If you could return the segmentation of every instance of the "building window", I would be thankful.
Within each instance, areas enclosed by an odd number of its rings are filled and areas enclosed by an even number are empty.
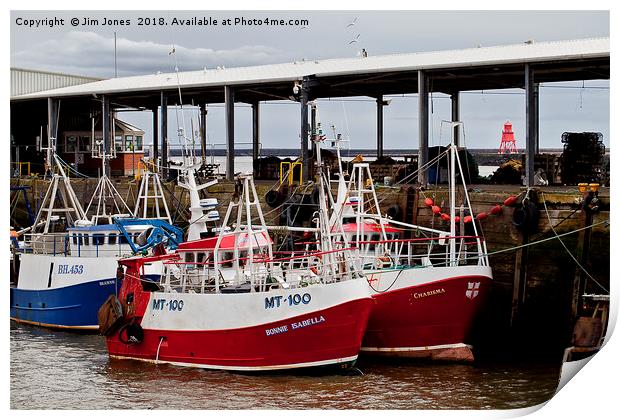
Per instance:
[[[142,151],[143,149],[143,136],[136,136],[135,139],[135,150],[138,151]]]
[[[125,151],[131,151],[135,150],[133,149],[134,145],[133,144],[133,135],[125,135]]]
[[[80,136],[79,139],[79,151],[82,152],[90,152],[91,148],[91,137],[89,136]]]
[[[66,139],[65,150],[63,150],[67,153],[71,153],[76,151],[76,149],[78,141],[78,137],[76,136],[67,136]]]
[[[122,135],[115,135],[115,150],[118,152],[122,152],[123,150],[123,139]]]

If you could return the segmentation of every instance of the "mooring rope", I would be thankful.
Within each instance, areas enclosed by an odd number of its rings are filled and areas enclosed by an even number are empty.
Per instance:
[[[546,201],[545,197],[543,192],[541,190],[541,194],[543,199],[543,204],[547,218],[549,222],[551,229],[555,236],[551,239],[557,238],[564,248],[568,254],[582,271],[604,291],[609,294],[609,290],[608,290],[603,286],[588,272],[578,260],[570,251],[566,245],[559,236],[555,230],[551,222],[550,216],[547,208]]]

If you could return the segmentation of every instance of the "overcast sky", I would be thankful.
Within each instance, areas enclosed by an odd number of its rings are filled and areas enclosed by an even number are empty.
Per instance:
[[[229,67],[286,62],[302,59],[319,59],[357,56],[363,47],[372,55],[455,49],[516,43],[609,36],[609,12],[517,11],[482,12],[478,11],[443,12],[431,11],[366,12],[347,11],[311,12],[166,12],[15,12],[11,13],[11,66],[109,78],[114,76],[114,31],[117,35],[117,67],[119,77],[132,75],[174,71],[174,61],[168,53],[174,44],[179,71],[225,66]],[[560,137],[564,131],[600,131],[609,146],[609,84],[607,80],[542,85],[540,96],[540,127],[541,147],[561,147]],[[508,119],[513,122],[519,147],[524,145],[525,98],[522,90],[463,92],[461,102],[461,118],[464,123],[467,146],[475,148],[498,147],[502,124]],[[374,147],[376,140],[375,100],[319,101],[320,118],[324,126],[336,125],[338,131],[351,138],[352,147]],[[385,111],[385,149],[418,147],[417,97],[395,97]],[[261,134],[264,147],[295,147],[299,138],[299,104],[263,104],[261,116]],[[432,107],[431,144],[446,144],[448,131],[441,128],[441,120],[450,118],[450,100],[443,95],[435,94]],[[249,18],[308,19],[308,25],[280,27],[254,26],[221,26],[222,19]],[[218,20],[218,26],[138,26],[140,18],[173,20],[209,17]],[[224,140],[224,116],[222,107],[214,105],[209,108],[208,137],[210,142],[218,143]],[[236,112],[236,137],[238,142],[250,141],[251,123],[249,108],[239,105]],[[121,117],[143,128],[151,141],[151,113],[130,113]],[[64,25],[31,27],[17,24],[18,19],[64,19]],[[130,25],[103,25],[104,19],[124,21]],[[80,26],[70,24],[71,18],[79,18]],[[82,26],[83,18],[89,18],[93,24]],[[175,127],[170,127],[170,137],[174,138]],[[171,115],[171,126],[177,119]]]

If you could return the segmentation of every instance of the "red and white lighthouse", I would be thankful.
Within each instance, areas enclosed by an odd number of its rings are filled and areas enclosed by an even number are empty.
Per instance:
[[[512,127],[512,123],[508,121],[504,124],[502,132],[501,140],[499,149],[497,154],[508,154],[519,153],[516,145],[516,141]]]

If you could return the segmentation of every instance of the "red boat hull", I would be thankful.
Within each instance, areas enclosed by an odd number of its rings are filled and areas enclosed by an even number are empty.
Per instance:
[[[140,343],[123,344],[116,333],[106,338],[109,355],[115,358],[124,358],[205,368],[252,371],[257,370],[269,370],[342,364],[351,365],[357,358],[373,302],[369,297],[347,302],[328,308],[275,322],[241,328],[218,330],[170,330],[144,329],[144,340]]]
[[[491,280],[490,274],[455,276],[408,286],[405,281],[383,292],[372,292],[376,303],[371,313],[366,333],[363,340],[362,351],[384,356],[417,357],[458,361],[473,361],[473,355],[468,344],[475,318],[487,296]],[[383,291],[373,285],[373,276],[369,275],[370,284],[375,290]],[[412,276],[416,270],[408,270]]]

